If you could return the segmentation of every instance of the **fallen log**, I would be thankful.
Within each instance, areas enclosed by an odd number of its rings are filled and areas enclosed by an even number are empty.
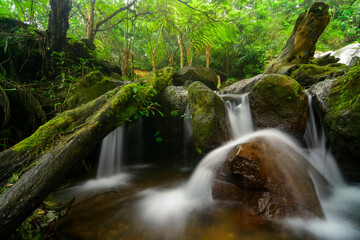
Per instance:
[[[330,6],[322,2],[315,2],[308,11],[306,11],[299,16],[290,37],[287,41],[285,46],[275,60],[272,60],[266,69],[264,73],[278,73],[288,75],[294,70],[298,64],[304,64],[309,63],[309,59],[315,54],[315,46],[320,36],[330,21],[331,16],[328,11]]]
[[[96,99],[75,109],[64,112],[54,118],[43,125],[31,136],[4,152],[0,153],[0,171],[5,177],[1,177],[0,183],[13,174],[15,170],[24,167],[24,172],[17,181],[0,196],[0,236],[4,239],[12,234],[19,225],[33,212],[65,175],[74,164],[86,156],[97,143],[109,133],[136,114],[140,108],[144,107],[149,99],[156,96],[167,84],[172,77],[173,71],[170,67],[146,75],[141,81],[112,90]]]

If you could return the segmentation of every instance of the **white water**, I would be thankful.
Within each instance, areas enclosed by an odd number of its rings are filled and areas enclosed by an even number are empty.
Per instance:
[[[329,54],[332,56],[334,56],[339,59],[338,63],[342,63],[348,65],[350,64],[352,58],[356,56],[360,57],[360,43],[353,43],[335,51],[331,51],[320,54],[316,56],[314,56],[318,58],[326,55]]]
[[[232,101],[227,100],[226,102],[226,106],[228,111],[228,120],[230,124],[232,138],[235,139],[248,133],[250,133],[254,131],[251,115],[250,107],[249,103],[248,94],[244,94],[238,95],[233,94],[231,95],[227,95],[225,96],[229,96],[234,100]]]
[[[191,116],[190,107],[188,103],[185,110],[184,118],[183,116],[184,142],[184,155],[185,163],[187,163],[187,159],[191,152],[193,137],[192,121]]]
[[[282,221],[284,225],[290,228],[301,236],[304,234],[306,239],[309,234],[317,239],[332,240],[342,239],[343,240],[351,240],[360,239],[360,188],[356,186],[350,186],[345,183],[332,155],[326,147],[326,141],[324,132],[321,126],[317,126],[310,98],[310,107],[306,133],[304,138],[308,146],[307,150],[301,147],[293,138],[284,133],[274,129],[268,129],[246,134],[214,150],[205,156],[199,164],[188,181],[180,186],[175,187],[169,190],[159,189],[154,189],[146,190],[141,194],[142,198],[139,204],[141,217],[148,227],[160,228],[164,230],[168,225],[176,226],[179,232],[183,229],[188,215],[195,210],[207,206],[213,202],[211,191],[211,185],[214,174],[216,168],[226,160],[230,151],[236,146],[240,144],[245,143],[256,137],[262,137],[273,143],[276,147],[277,142],[284,143],[306,159],[320,172],[330,185],[324,186],[324,181],[314,177],[313,181],[316,188],[319,192],[321,188],[329,188],[333,191],[327,194],[319,194],[319,199],[324,212],[325,218],[315,218],[311,219],[293,218]]]
[[[124,129],[122,125],[107,135],[102,141],[98,167],[96,177],[97,179],[112,176],[120,172],[121,162],[123,150],[123,143]]]
[[[308,219],[294,218],[285,220],[285,225],[289,226],[300,235],[308,234],[318,239],[331,240],[355,240],[360,239],[360,187],[346,184],[332,155],[326,147],[326,140],[323,128],[316,123],[314,111],[312,105],[312,99],[309,97],[309,117],[307,123],[307,127],[305,135],[305,140],[309,147],[308,152],[308,160],[323,176],[326,179],[332,190],[331,194],[321,194],[321,191],[318,192],[319,199],[325,216],[323,219],[318,218]],[[317,190],[323,188],[324,183],[315,178],[313,180]]]

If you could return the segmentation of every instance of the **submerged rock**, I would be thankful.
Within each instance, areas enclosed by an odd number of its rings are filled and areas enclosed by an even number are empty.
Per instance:
[[[176,86],[187,86],[191,84],[193,82],[197,81],[201,82],[213,90],[217,89],[218,80],[216,72],[214,70],[210,69],[200,66],[187,66],[182,68],[177,72],[173,75],[173,84]]]
[[[320,66],[313,64],[304,64],[302,65],[290,75],[293,78],[300,83],[300,85],[304,87],[308,87],[318,82],[328,79],[336,77],[338,77],[345,74],[347,67],[345,64],[341,64],[333,63],[335,64],[330,64],[326,66]]]
[[[189,95],[189,101],[192,120],[194,144],[197,151],[201,154],[210,150],[230,139],[226,116],[226,108],[224,103],[221,98],[201,82],[194,82],[188,87]]]
[[[292,134],[300,138],[303,136],[306,124],[308,99],[302,87],[292,78],[284,75],[274,74],[269,74],[263,78],[252,88],[252,92],[250,93],[249,98],[254,125],[256,129],[271,128],[276,128]]]
[[[319,83],[310,88],[311,93],[315,96],[314,102],[322,117],[326,135],[332,150],[339,164],[346,176],[352,180],[360,181],[360,147],[360,65],[357,65],[349,70],[345,75],[337,79],[329,80]]]
[[[309,171],[313,172],[315,171],[310,164],[291,148],[287,145],[279,141],[269,140],[262,137],[258,137],[250,142],[237,146],[227,160],[217,171],[212,190],[213,198],[223,200],[230,200],[240,202],[242,206],[253,213],[270,219],[274,218],[294,216],[310,217],[317,216],[323,216],[323,212],[312,181]]]

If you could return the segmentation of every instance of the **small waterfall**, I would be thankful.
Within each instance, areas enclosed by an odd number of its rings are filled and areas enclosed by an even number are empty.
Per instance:
[[[249,103],[248,94],[234,95],[236,94],[220,95],[224,98],[228,112],[228,120],[230,125],[232,138],[235,139],[246,134],[254,131],[251,115],[250,107]]]
[[[185,164],[187,163],[187,159],[192,152],[193,144],[193,133],[191,115],[190,108],[189,104],[187,104],[184,115],[183,119],[184,139],[184,154]]]
[[[316,113],[313,106],[312,97],[308,95],[308,117],[306,126],[306,130],[304,136],[305,143],[307,144],[309,154],[308,158],[311,163],[323,176],[331,185],[337,185],[342,186],[344,185],[344,181],[342,176],[333,156],[332,155],[326,145],[326,140],[325,133],[320,121],[316,119]]]
[[[96,178],[100,178],[109,177],[116,174],[120,172],[121,162],[123,150],[123,142],[124,130],[122,125],[107,135],[102,141],[98,167],[97,171]]]

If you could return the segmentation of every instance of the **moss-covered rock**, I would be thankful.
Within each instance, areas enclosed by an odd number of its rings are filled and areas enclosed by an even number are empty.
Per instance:
[[[203,83],[208,87],[214,90],[217,88],[218,81],[216,73],[214,70],[205,68],[206,67],[198,66],[187,66],[182,68],[177,72],[173,75],[173,84],[176,86],[187,86],[191,84],[192,82],[199,81]]]
[[[228,85],[230,86],[222,87],[219,91],[220,94],[241,94],[245,93],[250,92],[253,86],[259,81],[266,76],[265,74],[261,74],[250,78],[237,81],[232,84]]]
[[[72,109],[82,104],[84,104],[96,98],[110,90],[115,88],[116,84],[109,78],[105,77],[98,71],[95,71],[90,73],[81,79],[76,83],[75,88],[70,95],[66,103],[66,109]]]
[[[283,130],[298,137],[302,137],[304,133],[306,124],[308,99],[303,89],[300,84],[290,77],[284,75],[274,74],[269,74],[261,80],[252,88],[252,92],[250,93],[249,98],[254,124],[257,129],[268,128],[275,128]]]
[[[230,138],[229,135],[226,119],[226,109],[224,103],[221,98],[217,95],[209,88],[200,82],[194,82],[188,87],[190,110],[192,118],[193,132],[194,144],[197,151],[200,154],[208,151],[212,149]]]
[[[302,65],[290,75],[293,78],[300,83],[300,85],[304,87],[308,87],[318,82],[328,79],[340,76],[345,74],[347,67],[345,64],[340,64],[335,63],[325,66],[320,66],[313,64],[304,64]]]
[[[334,80],[330,80],[314,85],[310,90],[315,96],[315,103],[322,116],[326,134],[331,148],[337,159],[340,166],[348,177],[353,180],[360,181],[360,147],[360,65],[357,65],[349,70],[346,74]]]

